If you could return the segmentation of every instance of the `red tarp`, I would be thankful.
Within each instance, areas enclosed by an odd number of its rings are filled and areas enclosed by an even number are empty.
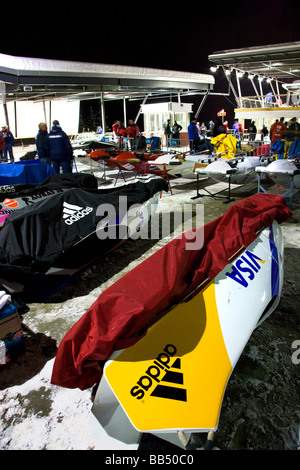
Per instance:
[[[197,250],[186,250],[186,243],[191,243],[190,237],[183,236],[174,239],[120,279],[102,293],[96,301],[64,337],[59,346],[53,370],[51,382],[64,387],[86,389],[99,382],[102,374],[103,361],[107,360],[114,350],[125,348],[137,342],[146,332],[148,327],[164,312],[177,303],[207,278],[212,279],[228,264],[228,260],[243,246],[248,246],[257,238],[257,233],[261,228],[271,226],[274,220],[281,224],[293,214],[287,207],[285,199],[279,195],[257,194],[236,203],[221,217],[195,230],[195,237],[204,228],[204,243],[202,248]]]

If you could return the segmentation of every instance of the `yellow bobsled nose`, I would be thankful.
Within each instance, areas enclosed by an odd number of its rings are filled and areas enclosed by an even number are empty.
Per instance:
[[[232,368],[223,339],[215,297],[215,286],[213,280],[206,288],[189,301],[178,305],[150,328],[147,334],[137,343],[124,351],[113,361],[108,364],[105,369],[106,378],[134,427],[140,431],[180,429],[209,430],[217,427],[223,395]]]

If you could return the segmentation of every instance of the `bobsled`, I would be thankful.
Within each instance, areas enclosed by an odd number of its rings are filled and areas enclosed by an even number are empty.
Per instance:
[[[168,154],[160,156],[153,162],[153,166],[165,168],[165,171],[171,176],[176,177],[180,177],[188,179],[193,179],[197,178],[196,168],[200,169],[206,168],[209,163],[218,159],[218,157],[209,154],[204,152],[200,154],[186,154],[184,155]]]
[[[70,174],[57,174],[51,175],[40,184],[17,184],[0,186],[0,227],[2,227],[8,215],[16,211],[34,204],[37,202],[52,196],[52,195],[59,194],[68,189],[73,188],[97,189],[98,185],[97,180],[94,175],[90,174],[76,173]]]
[[[49,279],[53,271],[59,283],[60,274],[68,278],[88,265],[93,261],[113,250],[145,225],[155,212],[161,192],[168,190],[168,183],[162,178],[149,175],[116,188],[88,189],[71,187],[22,208],[8,215],[3,226],[0,231],[0,276],[2,284],[17,283],[21,286],[35,286],[41,283],[45,289],[50,284]]]
[[[205,225],[174,239],[140,264],[107,289],[65,336],[59,346],[53,369],[51,383],[64,387],[85,389],[99,383],[89,418],[89,427],[97,449],[138,449],[143,433],[149,433],[186,449],[191,432],[213,433],[217,430],[223,398],[229,378],[252,333],[274,310],[279,303],[283,282],[283,242],[280,224],[292,215],[284,199],[277,195],[257,194],[233,205],[224,215]]]
[[[238,156],[233,158],[227,159],[220,157],[205,167],[203,168],[196,168],[196,174],[209,177],[219,182],[227,181],[230,176],[231,183],[238,184],[244,184],[256,180],[257,176],[255,170],[258,166],[262,165],[261,158],[253,156],[250,157],[246,156]]]
[[[287,187],[291,187],[291,181],[293,181],[293,185],[296,189],[300,188],[300,161],[291,159],[279,159],[273,161],[266,166],[262,165],[256,168],[256,172],[261,176],[268,175],[273,182],[282,186]]]

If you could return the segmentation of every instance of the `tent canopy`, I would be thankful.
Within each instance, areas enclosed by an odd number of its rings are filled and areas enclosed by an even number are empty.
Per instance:
[[[275,79],[285,82],[292,82],[300,79],[300,42],[295,42],[261,46],[215,52],[208,57],[210,61],[218,65],[229,68],[234,68],[252,74],[271,76]]]
[[[68,61],[21,57],[0,54],[0,81],[5,84],[6,101],[12,101],[29,100],[36,101],[60,99],[74,99],[78,100],[100,98],[101,96],[104,100],[125,98],[144,97],[151,94],[160,95],[183,92],[194,93],[204,92],[212,88],[215,81],[212,75],[197,73],[183,72],[150,68]]]

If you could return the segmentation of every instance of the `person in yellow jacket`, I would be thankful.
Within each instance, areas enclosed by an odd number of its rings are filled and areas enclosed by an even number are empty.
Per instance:
[[[223,154],[222,153],[222,157],[228,159],[235,157],[237,146],[237,138],[230,134],[220,134],[215,137],[211,138],[211,144],[214,145],[215,149],[215,153],[218,154],[223,152],[227,152]]]

